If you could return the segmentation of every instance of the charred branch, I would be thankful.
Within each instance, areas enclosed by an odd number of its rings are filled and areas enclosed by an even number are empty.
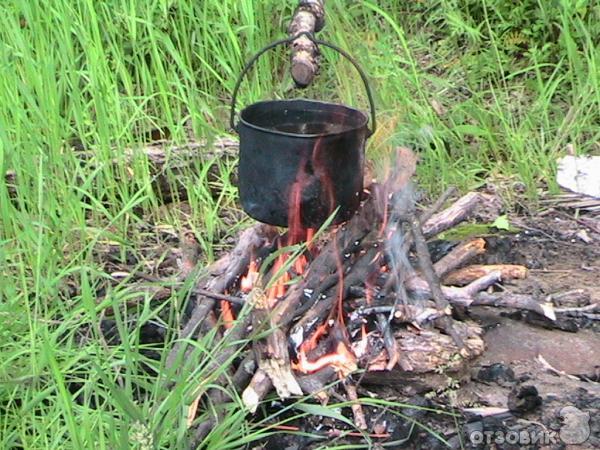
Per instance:
[[[439,213],[435,214],[429,219],[423,221],[423,233],[425,237],[430,238],[435,236],[446,230],[450,229],[470,216],[483,198],[481,193],[470,192],[462,197],[446,209]]]
[[[231,253],[225,256],[214,264],[220,273],[205,283],[203,290],[213,293],[222,293],[227,289],[232,286],[247,269],[250,259],[257,249],[265,245],[275,237],[275,229],[267,225],[259,224],[244,231],[241,235],[238,243]],[[215,306],[215,300],[201,295],[191,294],[195,297],[193,310],[189,319],[180,333],[180,340],[184,340],[192,338],[198,328]],[[167,359],[167,367],[172,367],[178,356],[181,356],[181,345],[179,341],[172,349]]]

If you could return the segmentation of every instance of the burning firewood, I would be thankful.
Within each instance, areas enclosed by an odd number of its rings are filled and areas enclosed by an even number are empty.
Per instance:
[[[435,264],[431,260],[426,241],[469,218],[486,199],[483,194],[469,193],[442,210],[452,191],[447,192],[430,208],[419,214],[416,208],[414,190],[410,182],[416,166],[416,158],[409,150],[401,149],[398,154],[402,163],[381,183],[372,183],[367,187],[361,207],[352,219],[313,238],[314,231],[298,229],[299,219],[286,234],[278,235],[272,226],[257,225],[243,233],[235,249],[208,269],[209,274],[192,291],[195,301],[193,311],[180,336],[185,340],[214,326],[219,300],[229,302],[234,310],[244,307],[242,316],[222,337],[230,343],[215,358],[216,363],[228,362],[235,352],[241,352],[243,361],[232,376],[235,389],[242,392],[242,400],[248,411],[254,413],[273,388],[281,399],[309,393],[325,403],[331,394],[339,396],[332,385],[344,387],[358,428],[367,428],[367,422],[350,375],[359,368],[369,373],[426,374],[441,370],[459,370],[467,360],[483,352],[482,328],[471,322],[454,320],[451,314],[453,306],[494,306],[529,310],[553,318],[552,306],[514,295],[480,293],[507,276],[525,276],[526,270],[504,266],[472,266],[460,269],[486,250],[483,239],[474,239],[459,244]],[[213,389],[199,395],[189,412],[191,422],[202,397],[213,403],[227,401],[224,390]],[[219,416],[196,426],[196,441],[200,442]],[[184,353],[179,342],[169,356],[168,364],[172,365]],[[461,287],[446,285],[457,274],[463,274]],[[241,339],[250,328],[252,332],[250,342]],[[227,376],[216,383],[228,384]],[[277,256],[268,258],[278,248]]]
[[[294,395],[302,395],[302,390],[292,372],[287,347],[287,338],[285,334],[277,325],[270,314],[272,303],[261,286],[255,286],[252,292],[252,313],[253,331],[260,332],[265,330],[269,333],[266,338],[257,340],[254,344],[255,356],[260,370],[269,376],[280,398],[284,399]]]

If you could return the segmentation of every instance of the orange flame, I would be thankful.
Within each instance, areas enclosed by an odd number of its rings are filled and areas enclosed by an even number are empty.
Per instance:
[[[282,297],[285,293],[285,284],[289,279],[289,275],[285,273],[275,281],[275,284],[270,287],[267,293],[268,299],[272,301],[277,298]],[[274,275],[281,270],[285,263],[288,257],[286,254],[281,254],[276,260],[273,266],[272,271]]]
[[[299,275],[302,275],[304,272],[308,263],[307,259],[304,255],[300,255],[296,260],[294,264],[294,268],[295,272]]]
[[[329,334],[330,328],[327,322],[319,325],[312,335],[301,344],[298,353],[298,361],[292,363],[292,368],[303,373],[313,373],[327,366],[331,366],[343,377],[347,376],[356,369],[357,357],[341,337],[337,341],[335,350],[320,357],[313,361],[309,360],[308,353],[317,348],[319,341],[325,336]],[[340,325],[334,325],[334,333],[339,334],[340,328],[335,328]]]
[[[309,361],[305,352],[300,351],[298,355],[298,362],[292,364],[292,368],[306,374],[318,371],[328,366],[333,367],[342,377],[346,377],[351,373],[357,369],[357,358],[344,342],[338,341],[335,352],[330,353],[322,356],[314,361]]]
[[[243,293],[249,293],[253,288],[255,284],[258,279],[259,275],[257,264],[255,260],[252,260],[250,263],[247,274],[242,277],[240,284],[240,288]]]
[[[232,327],[235,320],[235,316],[230,303],[226,301],[222,300],[220,303],[222,317],[225,328],[229,329]]]

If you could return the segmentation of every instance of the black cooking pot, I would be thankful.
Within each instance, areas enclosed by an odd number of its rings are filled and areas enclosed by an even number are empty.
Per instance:
[[[275,46],[291,42],[299,36],[274,42],[260,51],[247,63],[236,84],[232,98],[230,125],[238,132],[240,140],[239,175],[239,193],[243,209],[252,217],[262,222],[280,226],[288,226],[292,222],[305,228],[319,226],[337,209],[333,223],[338,223],[349,219],[359,206],[363,184],[364,151],[366,139],[374,132],[376,124],[374,102],[366,76],[360,67],[346,52],[331,44],[318,40],[307,34],[317,44],[334,49],[351,61],[358,71],[366,87],[372,118],[371,131],[367,126],[368,118],[363,112],[343,105],[310,100],[275,100],[259,102],[251,105],[241,111],[238,124],[234,123],[236,100],[241,81],[256,60],[264,53]]]

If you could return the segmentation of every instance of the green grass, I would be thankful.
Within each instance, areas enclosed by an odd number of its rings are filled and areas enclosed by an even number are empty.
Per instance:
[[[0,448],[150,448],[180,448],[184,443],[186,410],[199,386],[208,387],[217,376],[206,364],[218,343],[209,339],[195,344],[195,352],[179,375],[166,372],[164,357],[158,361],[146,357],[137,340],[139,328],[149,321],[162,323],[167,331],[176,328],[185,292],[158,306],[143,298],[135,312],[118,307],[134,295],[124,282],[110,288],[100,301],[98,291],[111,277],[93,254],[103,242],[119,242],[121,258],[138,252],[153,232],[140,232],[149,221],[181,229],[181,218],[161,214],[160,203],[152,188],[147,161],[140,157],[129,166],[109,163],[127,148],[139,148],[139,135],[159,126],[170,130],[175,143],[227,134],[228,101],[243,62],[269,41],[282,37],[296,2],[215,0],[187,1],[4,0],[0,4],[0,173],[15,171],[18,196],[10,200],[7,186],[0,182]],[[600,90],[599,67],[600,9],[594,2],[567,0],[513,2],[497,0],[357,1],[327,0],[328,25],[320,35],[353,53],[371,77],[379,113],[380,131],[371,139],[368,155],[375,160],[395,145],[409,145],[420,152],[419,180],[424,189],[435,194],[451,183],[467,190],[490,178],[523,182],[533,201],[540,184],[552,189],[555,160],[569,143],[581,154],[600,151]],[[338,56],[325,49],[322,72],[316,83],[304,92],[292,91],[285,50],[266,54],[241,88],[240,106],[264,98],[304,96],[343,102],[365,108],[367,102],[356,72]],[[221,240],[237,233],[218,216],[224,207],[235,208],[236,191],[229,181],[232,165],[222,164],[218,180],[210,180],[205,166],[181,175],[189,187],[190,223],[203,249],[203,262],[211,261]],[[207,439],[208,448],[236,448],[271,431],[246,420],[234,395],[224,422]],[[120,344],[105,343],[97,326],[107,307],[115,309]],[[95,155],[82,163],[68,144],[77,138]],[[222,192],[216,199],[209,192],[216,183]],[[158,379],[147,370],[162,373]],[[171,378],[174,388],[164,388]]]

